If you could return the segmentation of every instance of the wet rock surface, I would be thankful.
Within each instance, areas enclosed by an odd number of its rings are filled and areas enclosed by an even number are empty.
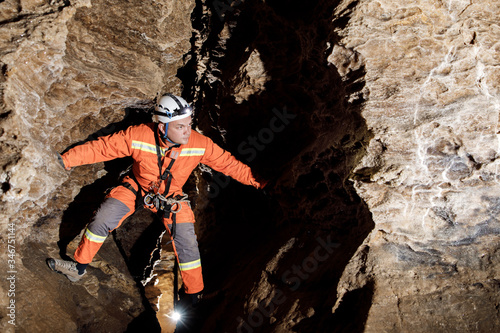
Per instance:
[[[265,192],[245,187],[206,167],[198,168],[186,186],[195,210],[207,295],[204,303],[190,313],[189,320],[178,323],[176,332],[321,332],[494,332],[500,327],[499,311],[498,134],[499,105],[498,76],[499,7],[494,1],[280,1],[116,1],[4,1],[0,2],[0,115],[1,213],[0,246],[3,274],[15,268],[15,296],[8,296],[12,284],[2,283],[1,305],[16,301],[16,331],[99,332],[172,331],[165,317],[172,299],[172,257],[163,228],[153,215],[141,209],[108,238],[83,280],[75,285],[47,268],[45,258],[71,256],[85,226],[109,188],[116,185],[120,174],[131,162],[126,159],[65,170],[57,163],[56,152],[146,120],[157,92],[173,91],[194,102],[197,128],[270,181]],[[7,312],[0,312],[2,331],[13,329]],[[15,239],[15,258],[9,258],[9,239]]]

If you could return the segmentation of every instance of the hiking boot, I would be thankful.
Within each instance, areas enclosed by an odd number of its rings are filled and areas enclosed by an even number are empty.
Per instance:
[[[75,282],[79,281],[83,276],[86,272],[84,271],[81,275],[76,267],[77,263],[73,261],[69,261],[50,258],[46,261],[48,265],[52,270],[65,275],[70,281]]]
[[[203,298],[203,296],[202,292],[201,292],[194,294],[190,294],[191,302],[191,306],[194,308],[198,307],[200,304]]]
[[[192,308],[196,308],[200,306],[204,306],[205,307],[210,305],[208,304],[213,304],[216,302],[220,302],[224,296],[224,292],[216,291],[208,293],[201,292],[194,294],[187,294],[190,296]]]

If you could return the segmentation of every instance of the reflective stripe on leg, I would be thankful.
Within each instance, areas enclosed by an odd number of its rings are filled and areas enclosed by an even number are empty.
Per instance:
[[[99,243],[103,243],[105,241],[106,237],[107,236],[101,236],[93,234],[89,229],[86,229],[84,236],[85,237],[89,240],[93,242]]]
[[[74,255],[75,260],[80,263],[85,264],[90,263],[99,250],[111,230],[116,228],[129,216],[133,213],[133,209],[135,202],[135,198],[130,195],[131,191],[121,186],[122,192],[119,188],[117,191],[114,190],[110,193],[116,195],[116,197],[107,197],[94,216],[92,221],[87,228]],[[128,205],[121,201],[123,199]]]
[[[182,271],[184,271],[201,267],[201,261],[202,260],[198,259],[197,260],[185,263],[180,263],[179,265],[179,269]]]

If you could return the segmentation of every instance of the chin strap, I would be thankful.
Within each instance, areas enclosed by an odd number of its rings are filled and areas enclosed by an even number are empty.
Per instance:
[[[162,138],[167,140],[169,142],[173,144],[178,144],[169,139],[168,136],[167,137],[169,123],[165,123],[165,131],[162,137]]]

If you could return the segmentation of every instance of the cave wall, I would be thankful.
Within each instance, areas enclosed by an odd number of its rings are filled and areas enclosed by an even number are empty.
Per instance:
[[[498,3],[485,1],[418,1],[404,4],[387,1],[359,2],[352,12],[350,23],[342,32],[342,45],[332,56],[351,50],[360,54],[366,69],[365,78],[370,94],[362,114],[373,136],[363,160],[356,168],[354,177],[356,190],[369,207],[376,225],[366,243],[370,248],[365,276],[376,276],[376,289],[365,331],[385,330],[418,332],[445,331],[487,332],[499,330],[500,320],[498,310],[499,266],[498,177],[499,48]],[[346,280],[347,290],[351,290],[354,279],[350,277]],[[349,1],[337,9],[347,8]]]
[[[9,271],[15,272],[11,284],[2,283],[1,304],[1,330],[5,332],[14,330],[7,306],[14,300],[16,331],[49,332],[78,331],[82,332],[109,331],[121,332],[139,326],[152,331],[159,329],[155,315],[136,284],[137,267],[127,262],[143,255],[134,250],[133,244],[142,244],[151,216],[138,216],[131,231],[110,237],[89,269],[89,278],[74,286],[65,277],[49,272],[45,258],[72,255],[82,230],[103,197],[106,189],[116,185],[119,172],[128,165],[127,160],[78,168],[66,173],[58,163],[56,154],[75,144],[114,132],[131,124],[151,119],[147,113],[156,95],[166,91],[181,92],[181,82],[176,76],[184,56],[190,49],[192,1],[159,1],[144,7],[143,1],[0,1],[1,125],[1,179],[2,183],[1,230],[2,277]],[[15,245],[14,267],[7,266],[8,245]],[[16,244],[7,244],[10,236]]]
[[[68,173],[60,168],[53,155],[74,144],[108,134],[130,124],[144,121],[157,93],[170,90],[193,100],[197,112],[196,127],[271,182],[264,193],[248,188],[204,167],[197,170],[188,187],[194,202],[207,291],[213,297],[192,322],[178,327],[178,331],[301,332],[415,332],[496,331],[499,327],[497,126],[498,122],[498,4],[491,1],[356,1],[322,0],[308,1],[152,1],[6,1],[0,2],[1,127],[2,203],[1,246],[3,266],[7,263],[9,226],[15,225],[16,321],[19,331],[96,331],[98,327],[119,333],[149,323],[151,332],[160,330],[140,288],[135,285],[141,269],[136,260],[154,249],[160,231],[147,213],[141,212],[110,238],[89,271],[91,278],[77,287],[48,271],[44,258],[72,253],[78,235],[103,195],[127,165],[127,160],[77,168]],[[3,310],[12,298],[4,282],[1,297]],[[11,329],[7,313],[2,312],[1,329]]]

